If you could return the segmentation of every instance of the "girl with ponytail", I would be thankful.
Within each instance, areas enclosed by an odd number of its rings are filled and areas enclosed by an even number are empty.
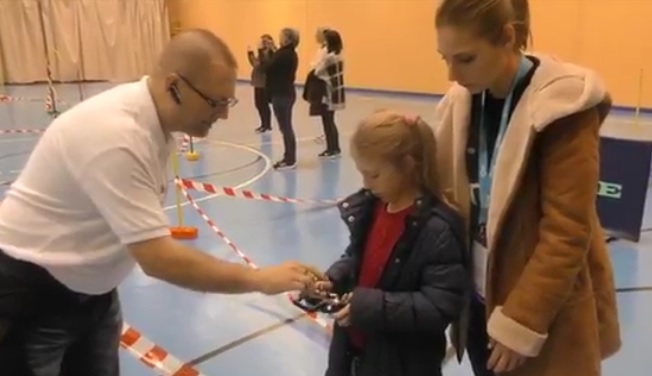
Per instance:
[[[350,244],[341,258],[332,265],[326,273],[330,281],[319,285],[322,292],[329,291],[344,296],[348,304],[334,314],[335,322],[326,376],[439,376],[447,349],[446,328],[460,317],[470,287],[466,264],[466,237],[461,217],[445,200],[441,191],[435,160],[436,144],[431,127],[419,118],[388,111],[380,111],[362,120],[351,139],[351,154],[362,177],[364,188],[339,204],[341,215],[350,232]]]

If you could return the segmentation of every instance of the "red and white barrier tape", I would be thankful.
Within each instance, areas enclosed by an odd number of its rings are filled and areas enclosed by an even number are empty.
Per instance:
[[[136,357],[140,361],[159,374],[163,376],[205,376],[194,368],[181,361],[128,325],[124,323],[123,327],[120,346]]]
[[[0,103],[19,102],[43,102],[43,99],[39,98],[16,97],[2,94],[0,94]]]
[[[26,102],[45,102],[49,99],[47,97],[43,98],[25,97],[19,97],[4,95],[5,94],[0,94],[0,103]],[[57,100],[56,102],[60,104],[67,104],[63,101]]]
[[[177,140],[178,151],[181,153],[186,152],[190,150],[190,144],[191,140],[189,136],[185,134],[181,137],[181,138]],[[199,138],[196,137],[192,138],[193,145],[195,145],[200,142],[204,140],[204,138]]]
[[[188,136],[184,134],[183,136],[177,139],[177,148],[178,152],[182,153],[187,151],[189,148],[189,138]]]
[[[340,200],[313,200],[282,197],[269,194],[258,193],[248,190],[240,190],[230,187],[221,187],[206,183],[199,182],[186,179],[180,179],[181,186],[185,189],[193,190],[211,194],[222,194],[227,196],[248,199],[259,200],[271,202],[298,204],[325,205],[332,205],[337,204]]]
[[[121,340],[121,346],[132,354],[141,362],[149,367],[160,375],[165,376],[205,376],[196,369],[186,364],[144,336],[138,331],[126,324],[124,324]],[[249,266],[255,269],[259,268],[252,260],[231,241],[195,201],[184,187],[178,183],[182,180],[177,178],[176,183],[180,185],[182,192],[188,201],[212,230]],[[314,314],[310,314],[307,316],[324,329],[328,331],[332,329],[330,323],[318,315]],[[292,300],[290,295],[286,293],[287,299]]]
[[[194,200],[184,187],[180,186],[183,194],[188,201],[212,230],[217,235],[250,267],[254,269],[258,269],[258,267],[249,256],[248,256],[233,243],[204,211]],[[309,314],[308,316],[321,327],[328,331],[331,331],[331,325],[323,318],[316,314]],[[287,298],[292,302],[292,295],[286,294]],[[178,178],[177,183],[178,185],[179,179]]]
[[[5,135],[24,134],[39,134],[43,133],[46,129],[0,129],[0,135]]]

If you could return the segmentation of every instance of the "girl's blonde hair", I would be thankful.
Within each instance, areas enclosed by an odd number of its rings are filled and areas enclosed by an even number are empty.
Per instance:
[[[415,177],[417,183],[424,190],[437,198],[444,199],[439,183],[436,159],[437,148],[434,133],[430,126],[418,116],[404,115],[388,110],[381,110],[374,113],[360,122],[351,139],[352,152],[366,158],[381,159],[394,165],[401,170],[408,156],[414,161],[417,173]]]
[[[451,26],[470,29],[475,35],[487,40],[493,44],[500,44],[504,39],[504,26],[513,25],[515,32],[515,49],[520,50],[526,50],[531,39],[531,28],[529,0],[442,0],[436,12],[435,21],[436,27]]]

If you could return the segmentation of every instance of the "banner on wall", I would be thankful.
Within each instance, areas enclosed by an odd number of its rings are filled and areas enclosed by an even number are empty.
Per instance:
[[[601,137],[600,150],[600,180],[598,188],[597,210],[603,227],[610,236],[638,242],[640,238],[650,175],[650,164],[652,157],[652,142],[647,141],[620,139]]]

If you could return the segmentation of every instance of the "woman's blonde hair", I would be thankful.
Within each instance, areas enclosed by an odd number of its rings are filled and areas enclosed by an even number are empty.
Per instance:
[[[437,148],[434,133],[430,126],[418,116],[404,115],[388,110],[380,110],[367,117],[360,122],[351,139],[352,152],[365,158],[379,159],[394,164],[397,168],[402,169],[406,158],[410,157],[414,162],[417,173],[415,177],[417,183],[421,188],[437,198],[444,199],[440,188],[437,170],[436,156]]]
[[[531,39],[529,0],[442,0],[436,12],[435,21],[436,27],[450,26],[468,28],[477,36],[485,39],[494,44],[500,44],[504,39],[504,27],[511,24],[515,31],[515,48],[519,50],[526,50]]]

